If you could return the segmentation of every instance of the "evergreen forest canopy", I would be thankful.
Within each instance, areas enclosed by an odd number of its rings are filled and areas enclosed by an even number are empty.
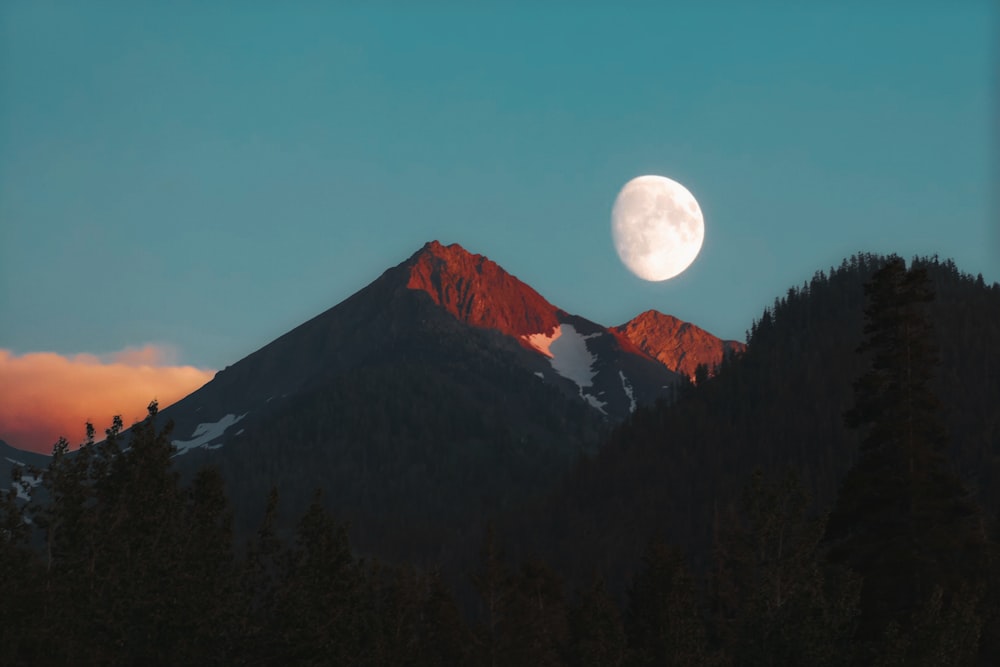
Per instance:
[[[157,424],[155,403],[124,445],[118,418],[98,443],[92,427],[78,452],[61,440],[37,488],[24,481],[4,494],[0,522],[0,664],[742,665],[971,665],[1000,663],[1000,587],[996,527],[1000,449],[1000,287],[963,274],[949,261],[859,255],[780,298],[750,328],[746,353],[683,388],[677,401],[640,409],[546,493],[512,502],[495,517],[496,527],[476,533],[475,557],[459,572],[361,556],[350,547],[349,525],[336,519],[317,492],[288,535],[277,525],[282,495],[272,491],[248,539],[233,531],[234,506],[221,471],[209,467],[184,478],[171,462],[170,425]]]

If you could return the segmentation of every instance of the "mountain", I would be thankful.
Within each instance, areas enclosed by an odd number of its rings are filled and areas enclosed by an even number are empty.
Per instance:
[[[479,254],[471,254],[456,244],[444,246],[435,241],[427,244],[405,264],[409,267],[408,288],[426,292],[432,300],[460,321],[475,327],[496,330],[514,339],[524,348],[547,357],[549,365],[542,364],[541,378],[581,397],[604,415],[619,420],[634,410],[637,405],[653,402],[657,398],[669,396],[669,389],[678,379],[676,371],[654,362],[655,358],[612,330],[553,306],[532,288],[508,273],[494,262]]]
[[[544,491],[582,456],[594,452],[609,428],[640,407],[671,396],[682,377],[624,334],[558,308],[489,258],[432,241],[349,298],[299,326],[217,374],[208,384],[161,412],[161,421],[172,420],[178,467],[188,473],[205,464],[218,466],[226,479],[241,531],[252,531],[271,485],[277,485],[290,517],[303,510],[315,489],[323,489],[326,504],[352,523],[352,539],[360,548],[391,557],[432,563],[456,557],[482,518],[521,505]],[[710,359],[711,353],[699,348],[688,353],[666,334],[655,341],[687,358]]]
[[[160,412],[160,423],[172,422],[177,465],[188,476],[205,464],[217,466],[226,478],[240,531],[252,532],[270,487],[278,487],[289,517],[297,515],[320,488],[327,504],[353,523],[352,538],[363,549],[410,560],[446,561],[481,518],[519,506],[546,490],[581,457],[594,453],[610,427],[644,406],[672,396],[700,362],[713,366],[740,346],[652,310],[617,328],[608,328],[554,306],[538,292],[484,256],[433,241],[347,299],[216,374],[208,384]]]
[[[445,347],[433,332],[447,331],[486,339],[495,353],[504,357],[503,363],[588,404],[599,417],[619,421],[640,405],[668,396],[680,376],[623,334],[557,308],[530,287],[481,254],[471,254],[459,246],[432,242],[348,299],[298,327],[216,375],[211,382],[163,412],[176,422],[177,447],[182,454],[196,448],[218,447],[269,418],[283,401],[312,392],[346,373],[390,363],[426,359],[445,364],[461,357],[462,346]],[[700,348],[686,356],[702,360],[708,354]],[[684,356],[683,340],[677,339],[671,349]],[[666,335],[656,340],[665,346]]]
[[[737,341],[723,340],[692,324],[654,310],[648,310],[622,325],[612,328],[614,333],[625,338],[643,352],[652,357],[673,371],[693,379],[698,365],[705,365],[710,371],[728,357],[745,349],[745,344]]]
[[[747,348],[737,355],[707,338],[708,351],[723,356],[714,373],[678,383],[673,400],[640,405],[620,423],[593,404],[604,399],[560,371],[562,329],[571,326],[593,366],[633,358],[651,360],[688,326],[665,327],[671,335],[656,337],[657,312],[610,331],[561,311],[483,258],[432,243],[349,299],[229,368],[193,396],[178,418],[212,420],[178,428],[182,453],[172,459],[185,476],[206,462],[221,471],[238,520],[236,551],[259,521],[270,485],[281,490],[280,535],[318,487],[335,518],[312,504],[289,551],[264,532],[248,561],[231,558],[228,512],[219,478],[208,470],[183,489],[169,469],[171,451],[146,423],[120,466],[94,468],[106,481],[81,494],[71,464],[53,501],[59,529],[44,558],[8,541],[4,546],[7,647],[27,655],[47,654],[49,634],[20,637],[43,613],[70,608],[85,621],[64,651],[75,656],[96,637],[102,659],[126,647],[148,656],[147,644],[129,645],[130,636],[147,637],[164,651],[193,636],[184,656],[290,655],[304,644],[327,656],[332,628],[349,639],[363,626],[373,654],[394,663],[445,638],[511,664],[553,663],[552,657],[669,655],[679,645],[697,663],[751,655],[826,656],[824,664],[939,663],[946,650],[961,664],[997,664],[1000,631],[994,539],[1000,494],[1000,286],[960,273],[953,263],[917,258],[912,292],[870,286],[890,258],[861,254],[789,291],[751,324]],[[886,350],[918,349],[921,355],[888,360],[900,372],[915,371],[940,400],[920,403],[946,429],[951,464],[877,455],[876,496],[915,468],[918,483],[873,504],[855,503],[863,516],[879,512],[873,536],[889,547],[854,552],[891,555],[893,569],[858,579],[833,564],[823,516],[859,488],[841,481],[885,449],[857,448],[864,434],[846,426],[842,415],[854,404],[855,379],[885,365]],[[940,597],[910,584],[899,630],[876,640],[858,631],[879,587],[913,580],[916,562],[947,574]],[[947,510],[950,520],[925,521],[930,539],[899,540],[915,523],[910,498]],[[899,326],[874,355],[857,344]],[[477,605],[483,613],[463,631],[458,608]],[[869,414],[886,423],[899,412],[877,407]],[[15,467],[21,454],[0,443],[0,453]],[[613,598],[628,590],[628,609],[622,617]],[[925,302],[924,272],[930,277],[937,300]],[[443,598],[442,581],[457,591],[458,605]],[[675,633],[662,619],[688,618]],[[949,486],[922,484],[928,472]],[[888,428],[902,432],[908,421],[895,419]],[[591,342],[620,341],[602,351]],[[349,523],[353,556],[341,525]]]

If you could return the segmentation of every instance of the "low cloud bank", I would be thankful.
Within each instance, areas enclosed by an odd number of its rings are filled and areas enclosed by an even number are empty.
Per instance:
[[[0,438],[15,447],[51,454],[52,446],[64,435],[74,447],[85,439],[85,422],[92,422],[100,435],[109,426],[114,415],[121,415],[127,426],[145,416],[146,406],[155,398],[162,409],[197,389],[212,378],[215,371],[176,364],[177,352],[169,346],[149,344],[140,347],[132,347],[106,355],[80,354],[67,356],[49,352],[35,352],[18,355],[0,347]]]

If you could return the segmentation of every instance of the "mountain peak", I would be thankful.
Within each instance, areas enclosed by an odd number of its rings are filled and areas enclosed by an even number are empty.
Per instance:
[[[630,325],[636,326],[643,325],[649,325],[666,328],[672,331],[680,328],[685,325],[692,326],[673,316],[661,312],[654,309],[650,309],[639,314],[622,327]]]
[[[745,345],[736,341],[725,341],[692,324],[655,310],[647,310],[626,323],[614,328],[615,332],[625,337],[641,350],[661,362],[673,371],[693,377],[698,365],[705,364],[710,368],[720,363],[727,355],[744,350]]]
[[[479,254],[473,254],[457,243],[446,245],[437,240],[432,240],[425,243],[419,251],[413,257],[426,254],[446,260],[456,260],[460,261],[464,258],[470,258],[476,261],[480,261],[485,258]]]
[[[533,289],[484,256],[470,253],[458,244],[444,245],[435,240],[427,243],[404,264],[408,271],[407,288],[426,292],[433,301],[461,321],[477,327],[496,329],[519,340],[525,336],[552,331],[559,323],[557,316],[558,310]]]

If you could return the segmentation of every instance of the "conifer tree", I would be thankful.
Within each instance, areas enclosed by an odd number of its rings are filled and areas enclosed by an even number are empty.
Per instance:
[[[540,667],[556,667],[563,664],[569,635],[566,609],[560,578],[543,561],[535,559],[524,562],[512,581],[509,631],[512,638],[512,647],[509,665],[536,665]]]
[[[196,660],[201,664],[225,664],[229,650],[232,579],[231,537],[227,504],[220,475],[207,471],[199,474],[189,489],[184,489],[171,462],[170,425],[156,427],[157,405],[152,402],[145,420],[132,426],[128,447],[119,447],[123,424],[116,416],[103,442],[94,443],[94,428],[88,424],[87,441],[74,452],[63,439],[57,445],[30,507],[44,550],[36,591],[41,605],[38,623],[60,627],[58,640],[44,645],[45,662],[72,664],[178,664]]]
[[[175,565],[171,566],[177,602],[177,617],[170,620],[175,629],[174,651],[178,663],[228,664],[236,636],[238,613],[236,564],[233,551],[232,516],[221,475],[216,468],[204,468],[197,473],[186,493],[183,527],[179,532]]]
[[[480,623],[476,633],[476,649],[475,662],[481,665],[493,667],[506,664],[511,650],[511,638],[509,632],[512,591],[510,577],[496,541],[494,528],[491,523],[487,528],[487,534],[480,553],[481,562],[479,570],[473,577],[473,584],[479,596],[480,604]]]
[[[625,617],[631,663],[637,666],[668,665],[708,665],[710,660],[704,616],[699,606],[695,582],[680,551],[661,543],[652,542],[644,554],[642,568],[633,581],[629,591],[629,605]]]
[[[27,483],[21,480],[21,468],[14,467],[13,486],[0,493],[0,601],[0,663],[13,665],[33,654],[37,655],[43,643],[44,635],[36,630],[36,621],[40,614],[38,594],[38,583],[41,579],[41,561],[37,554],[28,544],[29,527],[18,501],[18,490],[25,494]],[[31,618],[29,624],[23,621]]]
[[[857,580],[833,567],[825,572],[818,549],[824,528],[823,519],[808,517],[809,500],[796,475],[790,472],[772,481],[757,470],[744,491],[738,518],[725,532],[718,548],[719,567],[714,581],[716,621],[720,635],[736,664],[769,666],[805,664],[837,666],[848,662],[845,646],[853,631],[857,599]]]
[[[249,541],[239,573],[237,600],[238,609],[235,632],[241,639],[234,648],[233,663],[241,665],[261,664],[261,657],[273,655],[277,649],[273,648],[275,641],[271,627],[275,610],[275,599],[279,575],[279,564],[284,555],[285,546],[275,532],[279,498],[277,488],[271,487],[263,516],[255,537]]]
[[[350,549],[346,528],[335,520],[321,503],[321,496],[318,491],[312,503],[299,521],[296,548],[288,552],[284,571],[276,590],[273,624],[269,631],[275,633],[275,654],[268,659],[304,665],[347,664],[365,661],[363,623],[368,613],[363,594],[363,579]]]
[[[445,667],[468,664],[471,638],[455,600],[436,571],[427,577],[427,590],[423,601],[418,628],[418,644],[415,657],[416,666],[424,667]]]
[[[570,664],[574,667],[620,667],[625,664],[627,643],[620,610],[606,588],[603,579],[597,577],[590,587],[580,593],[576,602],[570,608],[568,617],[571,636],[570,643]]]
[[[937,399],[930,385],[937,363],[933,334],[923,309],[935,296],[924,268],[907,268],[900,257],[890,257],[866,285],[865,339],[858,351],[871,357],[870,368],[855,382],[855,405],[844,415],[848,425],[863,431],[859,457],[845,479],[827,529],[831,561],[847,565],[863,577],[859,638],[872,643],[885,635],[891,626],[904,633],[913,629],[937,590],[943,591],[943,610],[967,606],[967,600],[958,599],[971,593],[984,546],[979,511],[947,460],[947,439]]]

